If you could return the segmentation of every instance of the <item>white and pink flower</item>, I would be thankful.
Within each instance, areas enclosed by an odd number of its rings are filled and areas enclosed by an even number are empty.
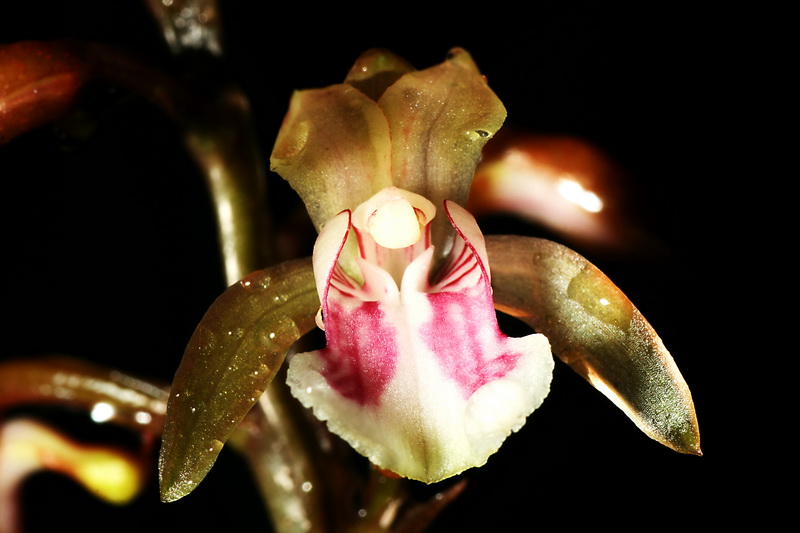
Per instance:
[[[433,483],[485,463],[511,432],[519,429],[548,393],[553,365],[549,344],[541,333],[512,339],[500,332],[494,310],[485,243],[473,216],[452,201],[442,206],[457,235],[447,261],[432,279],[431,270],[434,249],[430,243],[430,222],[436,214],[432,203],[417,194],[391,187],[381,191],[352,212],[343,211],[324,226],[314,250],[314,265],[327,343],[323,350],[295,355],[290,362],[288,381],[293,394],[339,435],[378,466],[409,478]]]
[[[322,350],[295,355],[290,362],[288,379],[293,394],[332,430],[379,467],[413,479],[436,482],[483,463],[544,399],[549,389],[553,362],[548,342],[542,334],[510,339],[500,332],[495,314],[485,242],[473,217],[463,209],[483,145],[501,126],[506,112],[467,53],[456,48],[442,64],[418,72],[395,55],[377,49],[361,56],[343,84],[295,93],[272,154],[272,166],[298,191],[320,233],[314,251],[313,264],[327,344]]]
[[[274,378],[290,346],[316,324],[325,331],[325,348],[292,356],[287,377],[292,393],[334,432],[378,467],[404,477],[434,483],[486,462],[513,430],[517,431],[548,394],[553,368],[552,351],[624,411],[647,435],[680,452],[700,454],[699,432],[690,391],[660,338],[630,301],[600,270],[574,251],[548,240],[513,236],[483,236],[474,219],[465,209],[482,147],[502,125],[506,111],[466,51],[455,49],[442,64],[418,72],[393,53],[373,49],[360,57],[342,84],[295,92],[273,149],[270,166],[298,192],[319,234],[311,260],[289,261],[254,273],[230,287],[212,305],[190,341],[171,390],[160,460],[162,496],[168,502],[188,494],[208,472],[222,447]],[[495,309],[520,319],[541,333],[510,339],[499,330]]]

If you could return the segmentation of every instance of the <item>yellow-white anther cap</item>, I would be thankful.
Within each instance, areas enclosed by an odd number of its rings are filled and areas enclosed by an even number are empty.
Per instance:
[[[435,215],[435,208],[431,202],[419,195],[392,186],[381,191],[365,202],[356,209],[353,216],[353,224],[361,230],[369,233],[378,245],[391,249],[398,249],[410,246],[418,242],[422,234],[422,229]]]

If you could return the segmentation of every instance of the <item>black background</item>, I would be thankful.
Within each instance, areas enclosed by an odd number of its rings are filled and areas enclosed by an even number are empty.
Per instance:
[[[507,125],[582,138],[609,153],[636,183],[636,206],[649,230],[668,246],[667,254],[641,257],[587,255],[620,286],[660,333],[691,387],[698,412],[704,457],[682,456],[644,437],[615,407],[563,365],[558,363],[550,397],[484,467],[464,474],[470,481],[466,493],[445,511],[432,530],[534,531],[599,525],[621,529],[657,525],[672,529],[754,519],[770,521],[781,513],[767,464],[774,454],[762,412],[753,407],[761,381],[752,358],[768,357],[749,342],[758,312],[741,249],[730,244],[755,242],[742,229],[741,220],[758,218],[749,190],[764,188],[745,163],[767,131],[746,125],[753,102],[764,105],[742,82],[761,77],[762,51],[754,49],[752,29],[763,23],[747,14],[679,6],[610,7],[597,3],[526,3],[525,10],[500,1],[471,8],[452,4],[436,17],[427,6],[391,5],[318,11],[307,6],[268,8],[261,1],[223,2],[231,71],[251,99],[264,156],[268,155],[292,90],[338,83],[361,51],[376,46],[390,48],[421,68],[437,64],[453,45],[468,49],[508,109]],[[103,88],[91,91],[83,104],[82,129],[67,121],[32,132],[0,147],[2,198],[2,358],[54,352],[70,354],[169,381],[195,324],[224,285],[216,247],[214,224],[203,181],[184,152],[176,129],[159,111],[137,97]],[[122,510],[105,506],[62,477],[37,475],[26,487],[28,532],[50,531],[55,523],[82,531],[267,530],[269,524],[242,463],[233,454],[225,453],[196,493],[174,504],[160,504],[154,481],[136,502]],[[21,5],[17,14],[0,16],[0,43],[27,39],[78,38],[117,44],[168,67],[168,52],[141,2],[80,2],[40,2]],[[281,206],[291,197],[276,175],[269,180]],[[518,222],[514,232],[547,236],[541,228]],[[510,229],[506,219],[486,222],[485,232]]]

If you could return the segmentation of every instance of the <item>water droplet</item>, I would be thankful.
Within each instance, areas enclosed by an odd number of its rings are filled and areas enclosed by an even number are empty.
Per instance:
[[[100,423],[108,421],[114,417],[116,413],[116,409],[112,404],[105,402],[99,402],[94,405],[91,411],[90,416],[94,422]]]
[[[262,290],[268,288],[271,283],[271,279],[269,276],[263,277],[258,277],[264,274],[256,272],[239,281],[240,285],[243,289],[253,291]]]
[[[312,483],[307,481],[303,483],[302,483],[301,487],[302,491],[307,493],[311,491],[313,487]]]
[[[148,424],[152,421],[152,416],[148,413],[144,411],[139,411],[135,413],[134,418],[136,422],[143,425]]]

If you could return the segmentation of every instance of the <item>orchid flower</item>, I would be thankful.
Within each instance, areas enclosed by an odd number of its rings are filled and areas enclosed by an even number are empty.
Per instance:
[[[314,266],[328,346],[323,350],[295,355],[290,362],[288,380],[294,395],[340,436],[379,467],[413,479],[433,483],[484,463],[511,431],[516,431],[548,393],[553,364],[548,342],[541,333],[514,340],[500,333],[492,301],[485,246],[475,220],[454,202],[446,201],[445,210],[458,235],[448,260],[431,282],[431,268],[434,249],[428,233],[436,208],[422,196],[392,187],[382,190],[351,213],[346,210],[326,224],[315,246]],[[341,265],[349,234],[357,241],[357,251],[347,249],[358,268],[350,273]]]
[[[287,381],[294,395],[329,427],[379,468],[431,484],[485,463],[512,431],[519,429],[548,394],[553,366],[551,350],[619,406],[648,435],[680,452],[700,454],[696,419],[689,390],[660,338],[622,292],[582,256],[554,242],[524,237],[483,237],[474,218],[464,209],[483,144],[500,128],[506,112],[467,52],[456,48],[441,65],[419,71],[386,51],[371,51],[359,58],[343,84],[295,93],[272,153],[272,166],[300,195],[319,234],[311,260],[292,261],[257,272],[235,284],[214,303],[191,340],[172,387],[160,464],[163,499],[172,501],[190,492],[210,469],[220,449],[275,376],[292,344],[316,325],[325,330],[325,348],[296,354],[290,358]],[[539,332],[522,338],[507,338],[497,326],[496,309],[520,318]]]
[[[517,430],[548,393],[553,364],[548,341],[540,334],[511,340],[499,331],[491,296],[490,274],[483,237],[474,219],[455,200],[464,201],[481,147],[503,122],[505,111],[467,53],[455,49],[446,63],[424,71],[405,74],[372,99],[355,87],[362,75],[392,66],[390,79],[404,70],[403,63],[380,51],[362,56],[346,84],[296,94],[273,153],[273,166],[299,191],[312,213],[314,223],[322,228],[314,250],[313,264],[327,342],[325,350],[295,355],[290,362],[288,381],[293,393],[335,432],[379,467],[413,479],[434,483],[486,462],[510,432]],[[322,104],[331,117],[356,112],[372,126],[365,131],[352,128],[353,135],[368,135],[369,157],[361,157],[340,126],[317,111]],[[316,146],[332,148],[343,158],[318,159],[320,167],[308,169],[307,159],[320,157]],[[453,227],[455,236],[441,230],[432,234],[432,225],[441,219]],[[434,252],[449,247],[447,259],[435,269]],[[325,191],[320,194],[317,176],[325,176]],[[442,203],[437,207],[424,194]],[[327,221],[329,212],[341,211]]]

